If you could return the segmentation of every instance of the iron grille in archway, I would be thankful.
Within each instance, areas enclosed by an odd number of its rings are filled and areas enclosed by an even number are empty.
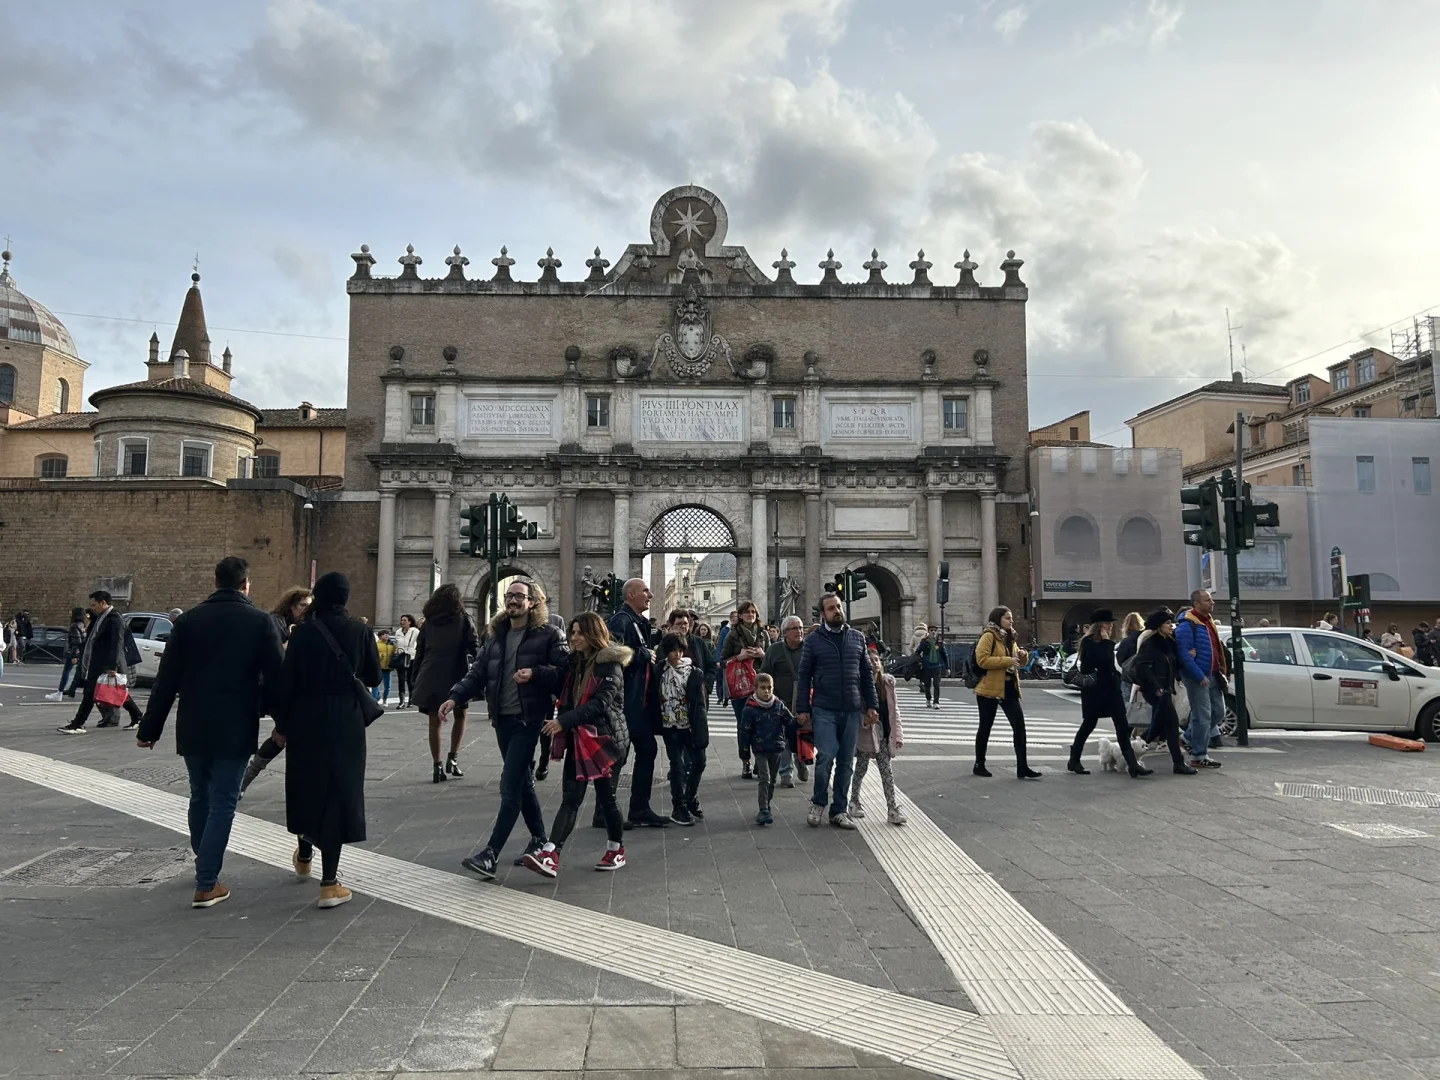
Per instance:
[[[655,521],[646,535],[645,546],[646,550],[675,552],[730,551],[735,547],[734,535],[725,521],[713,512],[701,506],[681,506],[666,512]]]

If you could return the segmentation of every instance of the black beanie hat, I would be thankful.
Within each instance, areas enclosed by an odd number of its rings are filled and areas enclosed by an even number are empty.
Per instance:
[[[350,584],[345,574],[337,571],[325,574],[317,581],[313,591],[314,605],[318,608],[326,608],[345,607],[350,594]]]
[[[1168,608],[1159,608],[1146,617],[1145,625],[1148,630],[1156,631],[1167,622],[1173,621],[1174,617],[1174,613]]]

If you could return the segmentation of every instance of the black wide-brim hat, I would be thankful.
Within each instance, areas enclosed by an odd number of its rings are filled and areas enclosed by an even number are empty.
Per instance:
[[[1116,621],[1113,611],[1107,608],[1100,608],[1091,613],[1091,623],[1107,623]]]
[[[1173,612],[1167,608],[1161,608],[1152,612],[1146,619],[1145,624],[1146,628],[1153,631],[1158,629],[1166,623],[1174,620],[1175,616]]]

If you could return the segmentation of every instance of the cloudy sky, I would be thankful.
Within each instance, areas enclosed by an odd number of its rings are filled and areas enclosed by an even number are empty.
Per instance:
[[[1419,0],[788,0],[546,2],[273,0],[225,4],[58,0],[0,5],[4,59],[0,232],[12,235],[17,283],[65,320],[92,367],[86,390],[139,377],[151,329],[167,344],[197,252],[213,339],[235,350],[238,392],[260,404],[343,403],[348,255],[368,241],[385,269],[412,242],[434,275],[455,243],[481,268],[506,243],[528,278],[548,245],[577,277],[595,245],[612,255],[644,238],[653,199],[679,182],[711,186],[730,209],[730,236],[768,265],[785,245],[808,281],[831,245],[853,281],[873,245],[897,268],[923,246],[941,282],[968,246],[990,284],[1008,247],[1028,262],[1032,424],[1093,408],[1096,438],[1124,439],[1123,420],[1139,409],[1227,372],[1226,307],[1253,376],[1281,380],[1340,358],[1361,338],[1388,348],[1390,325],[1440,305],[1440,281],[1420,253],[1436,250],[1439,82],[1431,50],[1440,33],[1440,5]]]

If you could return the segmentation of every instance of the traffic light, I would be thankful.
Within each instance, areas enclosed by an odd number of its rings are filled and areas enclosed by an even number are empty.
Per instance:
[[[936,600],[937,606],[945,606],[949,601],[949,561],[940,561],[936,587]]]
[[[463,523],[460,530],[462,541],[460,548],[462,554],[471,557],[484,557],[486,553],[488,507],[483,505],[461,507],[460,516]]]
[[[832,583],[826,585],[826,591],[833,593],[839,597],[843,602],[846,598],[846,574],[842,572],[836,574]]]
[[[865,598],[867,594],[867,579],[862,571],[847,571],[849,596],[848,597],[852,602]]]
[[[538,527],[536,523],[527,521],[520,515],[518,507],[505,499],[501,499],[500,552],[503,558],[517,558],[521,550],[520,541],[534,539],[538,534]]]
[[[1182,504],[1186,507],[1182,512],[1182,521],[1185,527],[1184,541],[1185,545],[1198,546],[1208,550],[1223,550],[1224,540],[1219,484],[1215,479],[1209,479],[1198,485],[1182,488],[1180,495]]]
[[[1255,544],[1255,531],[1257,527],[1279,527],[1278,505],[1267,501],[1253,502],[1250,483],[1246,482],[1242,486],[1240,512],[1239,549],[1252,549]]]
[[[599,582],[597,588],[597,600],[600,613],[605,616],[613,615],[618,609],[621,599],[621,583],[613,571]]]

